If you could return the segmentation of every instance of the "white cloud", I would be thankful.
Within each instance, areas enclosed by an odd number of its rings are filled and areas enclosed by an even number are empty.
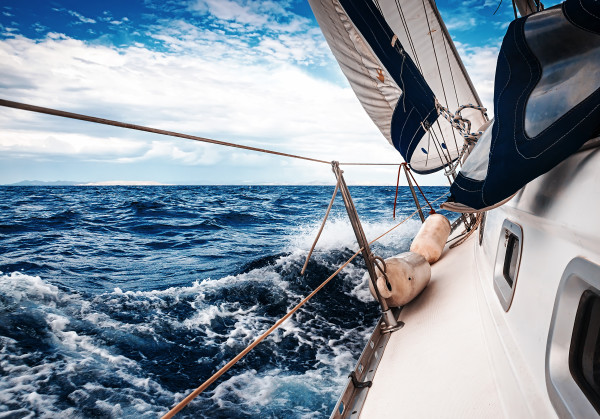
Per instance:
[[[75,23],[83,23],[92,24],[96,23],[96,20],[86,17],[79,13],[75,11],[61,8],[53,8],[52,10],[56,11],[57,12],[64,12],[72,16],[77,18],[77,22]]]
[[[48,158],[55,156],[75,156],[84,160],[96,158],[100,156],[104,159],[124,158],[122,156],[135,156],[144,151],[148,147],[143,142],[124,139],[116,137],[96,138],[86,135],[63,132],[50,133],[38,131],[3,129],[0,135],[0,152],[5,155],[9,154],[15,157]]]
[[[171,53],[151,51],[136,45],[120,49],[87,43],[53,33],[40,42],[20,36],[0,42],[0,96],[13,100],[181,132],[194,134],[328,160],[358,161],[367,159],[399,161],[399,157],[381,136],[364,112],[350,89],[315,77],[290,62],[290,58],[302,61],[304,57],[293,51],[301,46],[288,46],[265,62],[261,53],[251,50],[243,41],[237,40],[238,51],[228,51],[230,44],[215,42],[194,43],[203,33],[192,34],[190,39],[177,37],[181,52]],[[0,123],[6,128],[0,134],[0,147],[4,155],[50,157],[59,155],[76,156],[93,161],[102,160],[126,163],[164,159],[187,165],[224,165],[243,162],[251,165],[252,159],[212,145],[201,146],[184,140],[157,140],[155,136],[130,133],[116,128],[96,133],[97,126],[14,111],[0,114]],[[15,88],[15,81],[7,77],[18,73],[22,88]],[[281,45],[294,44],[292,39],[278,38]],[[80,134],[65,134],[71,128]],[[108,133],[110,139],[100,139]]]
[[[318,29],[306,24],[306,19],[287,12],[284,3],[273,2],[198,0],[190,6],[198,15],[209,16],[213,23],[199,27],[182,20],[163,21],[160,25],[143,28],[148,39],[158,41],[163,48],[154,50],[139,42],[120,48],[110,46],[102,39],[92,42],[80,41],[59,33],[48,33],[46,38],[37,41],[18,35],[0,41],[0,97],[33,104],[265,148],[327,160],[389,162],[399,162],[402,158],[387,142],[371,122],[346,83],[340,84],[341,76]],[[4,156],[27,156],[33,159],[52,159],[59,156],[76,157],[84,161],[130,164],[174,162],[186,167],[195,166],[214,167],[216,171],[235,171],[240,165],[267,174],[260,181],[303,183],[333,180],[329,167],[192,142],[165,138],[18,111],[1,111],[0,149]],[[490,107],[497,47],[477,48],[458,44],[461,55],[485,104]],[[396,167],[347,167],[349,182],[387,184],[395,183]],[[335,83],[319,77],[312,71],[317,66],[327,66],[337,72]],[[444,183],[443,176],[428,177],[427,182]],[[106,23],[117,20],[105,12]]]
[[[82,15],[81,14],[71,10],[67,10],[67,14],[68,12],[70,15],[75,17],[78,18],[81,23],[86,23],[93,24],[97,22],[94,19],[88,18]]]
[[[297,30],[299,22],[306,22],[306,19],[288,12],[289,1],[269,1],[243,0],[239,1],[233,0],[196,0],[189,3],[189,9],[203,15],[208,15],[222,21],[233,22],[243,25],[248,25],[255,28],[269,25],[269,30]],[[286,26],[284,21],[294,21],[292,25]]]
[[[474,17],[458,16],[454,16],[445,21],[446,26],[449,31],[461,31],[470,30],[477,26],[477,21]]]
[[[493,101],[494,85],[495,71],[499,50],[499,46],[490,46],[476,47],[456,42],[456,46],[474,85],[484,105],[488,110],[488,114],[491,118],[494,112]]]
[[[253,11],[251,5],[243,5],[231,0],[199,0],[190,4],[190,9],[202,13],[208,13],[214,16],[218,19],[229,21],[235,21],[244,24],[251,24],[255,26],[263,26],[268,20],[267,14],[260,14]]]

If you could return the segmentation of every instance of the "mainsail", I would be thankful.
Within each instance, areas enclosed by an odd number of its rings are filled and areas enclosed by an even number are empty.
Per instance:
[[[454,112],[461,105],[471,104],[481,106],[481,102],[466,72],[456,49],[443,23],[433,0],[308,0],[327,41],[343,72],[364,108],[385,137],[402,155],[414,171],[421,173],[432,173],[455,161],[464,145],[464,138],[446,119],[438,118],[440,106]],[[473,128],[478,128],[486,122],[482,113],[474,109],[464,109],[461,114],[463,118],[470,120]]]

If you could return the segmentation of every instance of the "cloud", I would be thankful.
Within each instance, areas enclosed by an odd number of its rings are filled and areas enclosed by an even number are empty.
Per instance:
[[[488,110],[488,115],[493,116],[494,110],[493,104],[494,82],[497,59],[499,51],[499,45],[495,45],[478,47],[456,42],[456,46],[459,53],[462,58],[472,81],[484,105]]]
[[[149,25],[136,25],[127,18],[115,19],[108,12],[98,19],[97,31],[111,22],[125,23],[139,33],[141,37],[124,46],[113,46],[107,36],[87,41],[75,39],[56,30],[37,41],[15,33],[12,37],[0,40],[0,97],[22,102],[265,148],[327,160],[399,162],[402,158],[385,140],[363,110],[332,57],[319,30],[307,19],[290,12],[287,2],[214,0],[198,0],[185,5],[193,17],[162,18]],[[22,112],[3,110],[0,114],[0,150],[5,157],[40,159],[76,158],[83,161],[156,166],[163,163],[214,168],[214,174],[228,172],[227,181],[291,182],[296,183],[327,182],[333,178],[329,167],[204,144]],[[496,47],[478,47],[458,43],[459,51],[485,104],[491,106]],[[352,183],[391,184],[396,180],[396,167],[348,167],[347,173]],[[245,167],[247,176],[235,175],[239,167]],[[333,75],[326,78],[319,72],[327,70]]]
[[[37,22],[33,24],[32,27],[35,31],[40,33],[49,31],[48,30],[48,27],[45,26],[38,22]]]
[[[477,21],[475,17],[456,16],[449,19],[445,22],[446,26],[449,31],[461,31],[470,30],[477,26]]]
[[[0,95],[8,99],[165,129],[200,135],[326,159],[359,160],[369,154],[359,144],[370,140],[377,144],[371,150],[385,151],[380,160],[392,151],[363,111],[350,89],[313,76],[292,62],[306,60],[304,55],[294,52],[293,40],[282,38],[273,41],[287,46],[265,60],[261,57],[265,43],[259,43],[258,52],[239,40],[235,52],[228,51],[231,43],[207,42],[194,43],[205,35],[191,33],[191,38],[173,37],[174,48],[167,52],[157,52],[138,46],[119,48],[93,44],[52,33],[42,40],[36,41],[20,36],[0,41],[0,75],[6,79],[0,86]],[[214,164],[221,161],[223,151],[211,152],[216,147],[201,148],[184,145],[187,141],[148,140],[148,135],[135,134],[135,140],[126,137],[134,135],[118,129],[104,129],[96,134],[85,134],[86,130],[97,132],[96,126],[16,111],[0,115],[0,123],[7,128],[0,133],[0,146],[5,154],[52,157],[60,154],[79,155],[84,159],[103,159],[121,162],[149,160],[162,158],[188,164]],[[11,74],[19,74],[18,82],[5,78]],[[65,126],[82,133],[70,136]],[[109,131],[110,141],[99,141]],[[182,32],[190,28],[175,24]]]
[[[78,24],[84,23],[91,24],[97,23],[95,22],[97,21],[91,18],[88,18],[79,13],[75,11],[62,8],[53,8],[52,10],[56,11],[57,12],[64,12],[78,19],[75,23]]]
[[[81,14],[71,10],[67,10],[67,13],[74,17],[78,18],[81,23],[86,23],[93,24],[97,22],[94,19],[88,18],[82,15]]]
[[[288,11],[289,5],[289,1],[268,1],[244,0],[240,1],[232,0],[195,0],[190,2],[188,8],[192,11],[202,15],[207,15],[221,21],[234,22],[244,26],[248,25],[254,28],[269,26],[269,30],[283,30],[285,27],[284,22],[296,21],[307,22],[307,20]],[[291,25],[289,29],[298,28],[294,25]]]
[[[122,139],[117,137],[97,138],[86,135],[67,132],[60,132],[50,133],[38,131],[7,129],[2,131],[0,142],[0,151],[5,156],[9,154],[17,158],[23,157],[47,159],[57,156],[75,156],[83,160],[92,160],[100,156],[104,159],[111,160],[128,156],[136,156],[149,147],[142,142]]]

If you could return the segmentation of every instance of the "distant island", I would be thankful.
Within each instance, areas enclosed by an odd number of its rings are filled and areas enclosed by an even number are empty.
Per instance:
[[[3,185],[6,186],[167,186],[167,184],[151,181],[127,181],[123,180],[107,181],[94,182],[60,181],[48,181],[28,180],[15,183]]]
[[[6,186],[72,186],[81,184],[81,182],[67,181],[52,181],[48,182],[35,180],[25,180],[16,183],[8,184],[3,185]]]
[[[169,186],[170,184],[161,183],[152,181],[102,181],[98,182],[82,183],[76,184],[79,186]]]

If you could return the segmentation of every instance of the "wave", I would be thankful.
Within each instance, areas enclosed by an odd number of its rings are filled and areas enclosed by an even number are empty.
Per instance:
[[[303,260],[302,255],[288,253],[260,261],[241,274],[194,282],[188,286],[149,291],[124,291],[120,289],[94,296],[51,284],[38,277],[16,272],[0,275],[0,337],[2,344],[0,363],[4,377],[0,386],[0,404],[12,414],[41,417],[72,416],[126,417],[159,415],[235,355],[299,301],[339,261],[316,256],[318,266],[301,279],[297,279]],[[360,283],[362,269],[348,269],[329,291],[318,296],[236,366],[224,380],[192,404],[183,417],[249,417],[269,412],[278,417],[309,417],[328,414],[345,379],[343,372],[351,368],[375,320],[377,310],[353,296],[351,291]],[[346,314],[353,309],[364,312],[349,323]],[[258,387],[261,397],[251,397]]]
[[[315,249],[317,251],[328,251],[345,248],[350,249],[358,249],[356,237],[347,216],[339,216],[328,219]],[[376,242],[376,246],[384,253],[383,257],[391,256],[390,252],[395,254],[404,249],[408,250],[409,245],[422,223],[413,218],[407,221]],[[307,251],[312,245],[320,227],[320,222],[314,222],[291,229],[289,236],[289,245],[292,250]],[[396,221],[392,220],[378,221],[362,221],[362,226],[368,240],[372,240],[394,227],[402,220]]]
[[[0,266],[0,306],[0,417],[157,417],[197,387],[313,290],[359,248],[342,204],[337,202],[303,276],[300,271],[317,232],[333,188],[307,187],[203,187],[103,188],[101,193],[91,188],[53,189],[53,196],[33,197],[28,190],[0,189],[8,208],[0,216],[0,231],[11,231],[0,239],[6,254]],[[359,256],[297,313],[182,412],[182,417],[322,417],[330,412],[380,313],[363,279],[365,264]],[[386,188],[352,189],[367,238],[373,239],[397,223],[388,219],[391,202],[371,199],[373,194],[389,194]],[[413,218],[372,246],[374,253],[385,258],[406,250],[421,224]]]

